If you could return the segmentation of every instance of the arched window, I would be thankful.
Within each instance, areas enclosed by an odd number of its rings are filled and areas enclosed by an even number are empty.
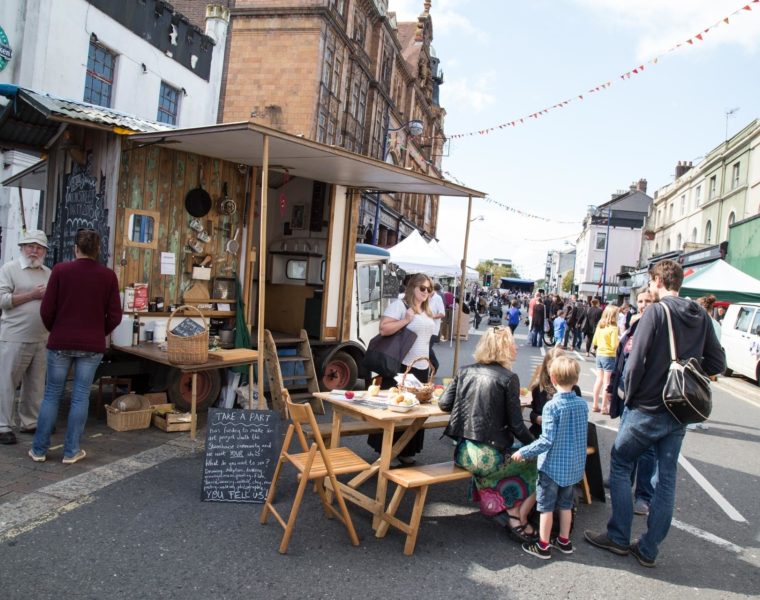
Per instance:
[[[696,227],[692,229],[691,238],[691,242],[697,243],[697,236],[698,234],[697,229]]]
[[[679,250],[681,250],[682,246],[682,237],[680,233],[679,233],[677,237],[677,245],[676,249]]]
[[[735,223],[735,219],[736,217],[735,212],[732,211],[729,216],[728,221],[728,225],[730,226],[734,224]]]
[[[711,242],[712,236],[712,225],[711,221],[708,221],[705,228],[705,243],[708,244],[713,243]]]

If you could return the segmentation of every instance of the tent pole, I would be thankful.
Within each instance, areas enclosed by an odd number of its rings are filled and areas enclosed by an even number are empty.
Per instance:
[[[458,359],[460,340],[458,333],[460,325],[459,322],[463,314],[461,309],[464,302],[464,283],[466,275],[466,265],[470,227],[470,223],[472,208],[472,195],[468,196],[468,205],[463,255],[461,266],[461,273],[459,295],[459,310],[457,310],[455,320],[456,342],[454,348],[454,354],[452,372],[452,378],[456,374],[458,367]]]
[[[265,298],[265,292],[267,249],[266,236],[268,209],[267,205],[269,158],[269,136],[264,134],[263,139],[262,175],[261,194],[260,227],[258,282],[258,299],[257,338],[257,349],[259,356],[257,362],[257,380],[259,388],[259,410],[266,409],[266,401],[263,393],[264,375],[264,358]],[[255,179],[252,185],[255,186]],[[251,205],[251,210],[255,209]]]

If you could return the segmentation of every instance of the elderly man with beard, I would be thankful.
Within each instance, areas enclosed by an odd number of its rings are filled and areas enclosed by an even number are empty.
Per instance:
[[[32,434],[36,431],[38,414],[44,391],[46,372],[46,345],[48,333],[40,318],[40,306],[51,271],[43,263],[48,247],[48,239],[43,231],[33,230],[25,233],[19,243],[22,255],[0,267],[0,308],[2,312],[0,319],[0,444],[16,444],[16,437],[12,429],[13,410],[16,389],[21,383],[21,397],[19,407],[19,432]]]

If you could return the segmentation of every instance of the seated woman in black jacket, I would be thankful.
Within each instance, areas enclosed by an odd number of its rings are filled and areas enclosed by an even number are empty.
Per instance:
[[[455,463],[473,473],[471,500],[479,502],[481,513],[493,518],[521,541],[529,541],[536,534],[527,519],[535,503],[535,487],[537,476],[536,462],[530,461],[521,463],[511,462],[511,450],[516,438],[523,444],[529,444],[534,439],[525,426],[521,412],[519,378],[510,369],[517,352],[513,337],[508,327],[490,327],[482,337],[475,351],[476,364],[460,368],[440,399],[439,408],[452,414],[444,434],[457,441]]]
[[[529,430],[534,437],[540,437],[542,430],[542,414],[544,406],[551,400],[556,392],[556,390],[550,379],[549,370],[552,360],[558,356],[564,354],[564,350],[557,345],[546,353],[542,362],[536,369],[528,386],[532,396],[530,416],[530,421],[532,424]],[[575,384],[573,391],[580,397],[582,397],[581,389]]]

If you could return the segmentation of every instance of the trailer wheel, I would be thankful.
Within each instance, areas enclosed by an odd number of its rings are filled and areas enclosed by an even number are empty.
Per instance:
[[[320,384],[321,389],[327,391],[335,389],[341,389],[348,390],[352,389],[356,382],[358,374],[358,368],[355,360],[350,354],[340,351],[333,354],[331,358],[324,364]]]
[[[168,374],[167,393],[170,402],[175,404],[179,408],[186,411],[190,411],[192,398],[192,374],[183,372],[173,367]],[[209,371],[202,371],[197,373],[197,387],[196,408],[197,412],[205,411],[216,402],[221,390],[221,378],[219,369]]]

